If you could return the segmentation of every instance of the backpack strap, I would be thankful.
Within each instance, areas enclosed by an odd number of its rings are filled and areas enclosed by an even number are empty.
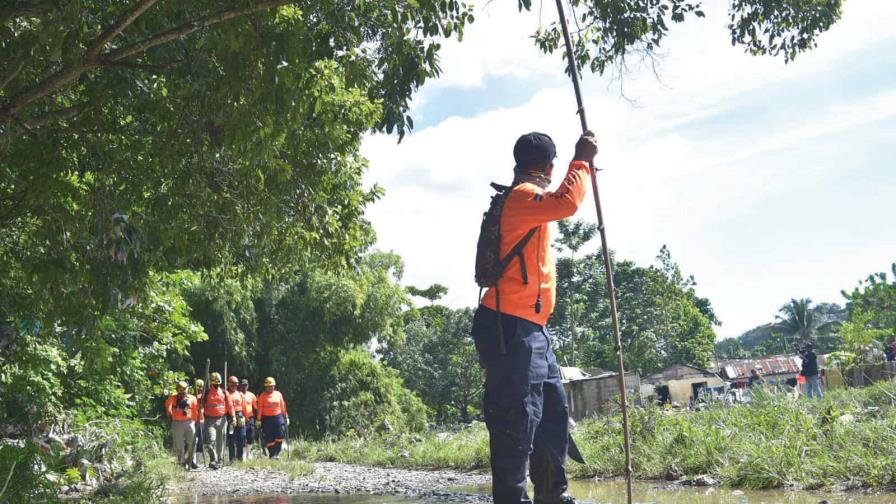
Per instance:
[[[520,262],[522,275],[524,284],[528,284],[528,277],[524,259],[522,252],[527,243],[529,242],[539,228],[535,227],[528,231],[526,235],[522,238],[500,262],[501,270],[502,274],[514,257],[518,258]],[[503,323],[500,306],[500,299],[499,279],[494,284],[495,294],[498,344],[500,354],[506,354],[506,344],[503,329]],[[514,187],[501,185],[493,182],[489,185],[500,193],[506,195]],[[500,237],[500,219],[499,217],[498,229],[498,233]]]
[[[523,284],[528,284],[528,278],[527,271],[523,254],[523,250],[539,228],[538,227],[534,227],[527,232],[527,233],[509,252],[501,261],[501,271],[503,272],[514,258],[518,258],[519,262],[520,262]]]

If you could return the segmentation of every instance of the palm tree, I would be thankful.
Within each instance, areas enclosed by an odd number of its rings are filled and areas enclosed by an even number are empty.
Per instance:
[[[801,299],[792,299],[780,308],[779,313],[776,317],[775,329],[781,334],[785,353],[787,350],[787,338],[790,337],[794,343],[804,344],[810,341],[814,343],[815,335],[818,325],[812,309],[812,300],[808,298]]]

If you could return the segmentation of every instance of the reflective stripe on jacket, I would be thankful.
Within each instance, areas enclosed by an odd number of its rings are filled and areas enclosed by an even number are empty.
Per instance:
[[[575,213],[585,196],[590,170],[587,163],[573,160],[563,181],[556,192],[546,192],[532,183],[522,183],[513,188],[505,201],[501,217],[501,257],[505,257],[516,244],[534,227],[540,228],[522,250],[529,284],[523,282],[522,269],[518,260],[511,261],[498,283],[500,299],[500,312],[516,316],[544,326],[554,309],[556,290],[554,261],[550,246],[551,240],[548,222],[565,219]],[[496,310],[495,288],[491,287],[483,297],[482,304],[491,309]],[[535,305],[540,296],[542,304],[540,311],[536,312]]]
[[[214,417],[221,417],[232,412],[232,408],[226,400],[226,393],[222,387],[213,387],[208,390],[206,394],[204,406],[204,412],[205,416]]]
[[[259,396],[257,401],[258,413],[257,417],[260,419],[269,416],[274,416],[282,414],[284,417],[288,417],[285,402],[281,393],[276,390],[272,392],[264,392]]]

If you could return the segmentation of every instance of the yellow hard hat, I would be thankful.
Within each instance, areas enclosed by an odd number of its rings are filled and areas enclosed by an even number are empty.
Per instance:
[[[178,393],[186,391],[186,390],[188,386],[187,382],[183,381],[178,381],[176,384],[175,388]]]
[[[204,380],[200,379],[196,379],[195,381],[195,385],[194,385],[196,389],[200,389],[204,388],[205,383]]]
[[[222,380],[221,375],[217,372],[212,372],[210,376],[210,383],[214,385],[218,385],[222,383]]]
[[[264,385],[265,387],[270,386],[276,386],[276,382],[274,378],[272,377],[266,377],[264,381]]]

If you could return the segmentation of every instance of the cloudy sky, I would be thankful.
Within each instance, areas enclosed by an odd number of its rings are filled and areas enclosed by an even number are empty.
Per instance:
[[[599,137],[599,182],[610,245],[619,256],[647,266],[666,243],[685,274],[695,275],[699,295],[709,297],[724,325],[716,330],[720,338],[732,336],[772,319],[777,309],[792,297],[809,297],[818,302],[842,302],[841,292],[874,271],[885,271],[896,258],[896,30],[892,30],[896,1],[846,0],[843,19],[820,39],[819,47],[786,66],[782,59],[750,56],[731,46],[726,27],[727,1],[704,1],[707,17],[673,26],[658,67],[659,79],[647,68],[635,68],[622,82],[586,73],[583,84],[589,124]],[[442,50],[442,77],[427,84],[416,97],[411,111],[417,128],[399,144],[395,136],[375,135],[364,140],[363,152],[371,161],[366,183],[383,185],[387,194],[367,212],[378,233],[378,248],[397,252],[406,260],[405,283],[424,287],[437,282],[450,287],[445,303],[457,307],[475,305],[478,291],[472,276],[479,222],[492,192],[488,182],[510,182],[513,143],[520,134],[534,130],[549,133],[558,144],[558,167],[570,158],[579,130],[574,97],[560,54],[542,56],[529,37],[539,25],[539,12],[518,14],[515,0],[478,2],[475,23],[468,28],[463,43],[448,42]],[[545,2],[541,20],[546,24],[556,17],[553,2]],[[593,202],[588,200],[576,216],[593,221]]]

